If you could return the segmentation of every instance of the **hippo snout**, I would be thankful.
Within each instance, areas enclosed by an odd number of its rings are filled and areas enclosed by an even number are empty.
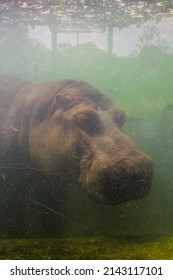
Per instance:
[[[123,160],[116,164],[116,169],[111,167],[106,170],[100,171],[100,185],[103,193],[106,198],[105,202],[111,204],[116,204],[135,199],[139,199],[145,197],[148,193],[150,189],[153,175],[153,171],[152,164],[151,160],[146,156],[141,160],[139,162],[128,159]]]
[[[125,202],[130,200],[134,200],[143,198],[148,195],[151,186],[153,175],[153,165],[151,159],[147,155],[143,155],[138,158],[128,158],[122,159],[118,161],[113,161],[110,165],[110,161],[106,166],[106,162],[101,162],[94,163],[90,171],[87,175],[87,190],[89,193],[90,198],[100,203],[111,204],[117,204]]]

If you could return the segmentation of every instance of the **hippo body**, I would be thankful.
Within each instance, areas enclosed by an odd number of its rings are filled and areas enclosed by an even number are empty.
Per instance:
[[[28,182],[31,186],[33,181],[41,178],[40,183],[47,182],[41,190],[50,189],[54,196],[58,196],[57,200],[61,200],[58,193],[59,189],[64,188],[68,185],[73,184],[84,190],[91,199],[99,203],[110,204],[116,204],[145,197],[148,193],[151,186],[153,171],[151,159],[144,153],[138,149],[136,144],[122,131],[125,115],[123,111],[115,107],[113,103],[101,93],[90,85],[82,81],[68,80],[63,80],[40,84],[34,84],[13,78],[4,76],[0,80],[0,161],[1,165],[0,174],[0,187],[9,190],[4,194],[11,198],[5,200],[7,204],[15,201],[15,210],[19,204],[19,197],[25,195]]]

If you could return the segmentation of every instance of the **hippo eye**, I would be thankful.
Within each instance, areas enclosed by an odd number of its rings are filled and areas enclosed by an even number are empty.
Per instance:
[[[125,114],[123,110],[118,110],[113,114],[113,118],[114,122],[118,125],[118,127],[122,128],[123,125],[125,121]]]
[[[84,131],[88,134],[90,134],[92,135],[100,133],[102,130],[102,126],[101,121],[96,113],[97,112],[91,111],[85,111],[83,112],[82,112],[76,116],[76,124]]]

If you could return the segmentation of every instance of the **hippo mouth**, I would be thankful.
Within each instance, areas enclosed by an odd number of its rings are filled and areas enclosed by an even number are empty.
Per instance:
[[[100,189],[102,193],[102,195],[106,203],[111,204],[116,204],[124,202],[131,200],[134,200],[143,198],[147,196],[149,192],[153,176],[150,167],[148,170],[148,167],[141,170],[139,169],[137,165],[136,169],[132,170],[128,169],[124,170],[124,165],[130,165],[133,167],[134,163],[133,162],[128,160],[124,160],[120,166],[119,164],[119,167],[118,172],[112,174],[108,171],[104,172],[101,176],[100,174],[99,184],[101,187]]]
[[[153,175],[153,168],[151,160],[148,156],[144,156],[142,160],[138,161],[133,160],[129,159],[124,159],[111,166],[100,168],[99,162],[96,168],[96,164],[92,164],[89,170],[87,170],[85,175],[83,178],[83,186],[87,191],[90,198],[95,201],[99,203],[108,204],[117,204],[132,200],[140,199],[146,197],[148,194],[151,186]]]

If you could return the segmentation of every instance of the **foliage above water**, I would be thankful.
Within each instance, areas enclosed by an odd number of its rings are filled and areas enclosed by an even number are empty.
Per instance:
[[[169,15],[173,15],[173,4],[171,0],[161,1],[163,0],[158,1],[152,0],[153,1],[125,0],[114,0],[116,1],[108,0],[82,0],[78,1],[70,0],[60,0],[42,1],[44,0],[31,1],[27,0],[23,1],[14,0],[8,1],[3,0],[0,4],[0,20],[2,24],[12,25],[20,23],[25,24],[30,24],[31,26],[40,25],[48,25],[52,29],[67,26],[72,24],[76,24],[79,26],[88,23],[92,26],[101,27],[111,25],[121,28],[132,23],[139,24],[145,20],[154,19],[158,19],[162,16]]]

